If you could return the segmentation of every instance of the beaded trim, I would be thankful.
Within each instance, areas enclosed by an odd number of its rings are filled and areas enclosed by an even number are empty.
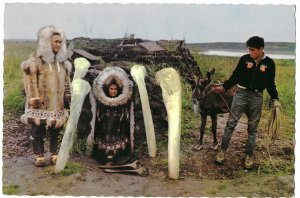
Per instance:
[[[65,115],[64,110],[60,110],[56,112],[44,110],[36,109],[25,109],[25,115],[32,118],[45,119],[60,119]]]
[[[34,57],[30,57],[31,61],[37,65],[39,64],[39,61]]]

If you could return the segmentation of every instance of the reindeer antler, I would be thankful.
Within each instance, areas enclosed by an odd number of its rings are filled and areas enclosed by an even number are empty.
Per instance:
[[[186,66],[188,76],[186,76],[186,77],[190,84],[194,83],[198,84],[200,79],[201,79],[202,75],[199,67],[197,63],[193,58],[189,50],[185,48],[182,47],[184,40],[181,40],[179,45],[178,48],[178,49],[180,53],[183,58],[183,60]]]

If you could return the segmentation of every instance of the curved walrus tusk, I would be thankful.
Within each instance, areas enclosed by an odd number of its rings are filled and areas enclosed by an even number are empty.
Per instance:
[[[181,125],[181,87],[180,78],[178,74],[174,68],[165,68],[156,73],[155,77],[160,86],[162,90],[163,99],[167,110],[168,118],[168,165],[169,177],[173,179],[179,179],[180,151],[180,147]]]
[[[136,84],[137,84],[141,100],[143,113],[146,135],[147,140],[148,150],[150,157],[155,157],[156,155],[156,142],[154,130],[152,115],[151,113],[149,101],[147,92],[144,79],[146,75],[146,70],[144,66],[136,65],[131,68],[131,74]]]
[[[75,133],[76,133],[78,120],[81,112],[82,106],[86,96],[90,91],[91,87],[88,82],[82,79],[86,74],[90,65],[90,63],[84,58],[77,58],[74,62],[75,68],[75,72],[73,80],[71,84],[71,101],[70,116],[68,120],[60,148],[58,155],[58,158],[56,163],[54,172],[57,173],[63,170],[66,164],[69,157],[70,151],[73,145],[74,141]]]
[[[88,71],[88,69],[90,66],[90,62],[86,59],[82,57],[81,58],[77,58],[74,60],[74,64],[75,70],[73,80],[76,79],[81,79],[85,77]]]

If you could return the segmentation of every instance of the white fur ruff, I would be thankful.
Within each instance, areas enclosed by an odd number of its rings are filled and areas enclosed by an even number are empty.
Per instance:
[[[109,106],[117,106],[125,104],[129,101],[131,100],[132,94],[132,89],[133,83],[129,79],[127,74],[125,71],[118,67],[108,67],[99,73],[99,75],[94,79],[93,86],[93,92],[98,101],[103,104]],[[122,92],[118,97],[114,98],[108,97],[104,91],[103,89],[103,85],[109,85],[110,83],[113,79],[116,80],[117,84],[122,88]]]
[[[53,26],[48,26],[41,28],[38,32],[38,40],[37,55],[41,57],[47,64],[50,64],[54,62],[55,60],[55,55],[52,50],[51,43],[51,39],[52,35],[54,32],[58,32],[62,38],[61,48],[59,52],[56,55],[56,60],[59,62],[63,62],[67,60],[67,55],[66,38],[65,33],[62,31]]]

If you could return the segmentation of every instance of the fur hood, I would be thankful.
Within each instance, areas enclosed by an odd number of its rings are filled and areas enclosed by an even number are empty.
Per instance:
[[[59,62],[63,62],[67,60],[67,55],[66,38],[65,33],[62,31],[53,26],[47,26],[40,29],[37,34],[38,38],[37,56],[38,55],[39,56],[48,64],[49,64],[53,63],[55,59],[55,55],[52,50],[51,43],[51,37],[54,32],[58,32],[61,35],[62,39],[61,47],[60,51],[56,54],[56,60]]]
[[[131,100],[132,94],[132,88],[133,84],[128,77],[127,73],[125,71],[118,67],[108,67],[99,73],[99,75],[94,79],[93,83],[93,87],[92,90],[95,96],[99,102],[105,105],[110,106],[117,106],[122,105],[127,103]],[[121,89],[121,94],[114,98],[108,97],[104,89],[107,88],[112,81],[115,81]]]

